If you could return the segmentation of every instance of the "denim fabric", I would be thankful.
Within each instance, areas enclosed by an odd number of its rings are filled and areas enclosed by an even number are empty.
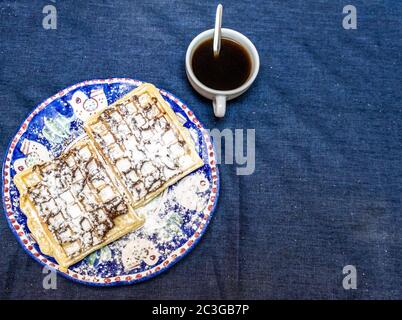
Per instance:
[[[65,87],[83,80],[114,77],[130,77],[150,82],[173,93],[184,100],[208,128],[256,129],[256,170],[251,176],[236,176],[236,165],[221,164],[221,194],[216,213],[205,235],[194,251],[168,271],[149,281],[137,285],[111,288],[86,287],[58,277],[57,290],[43,290],[41,267],[24,252],[9,229],[2,213],[0,219],[0,298],[66,299],[118,298],[133,299],[223,299],[230,298],[253,299],[304,298],[353,299],[366,298],[402,298],[402,110],[401,69],[402,6],[400,1],[340,1],[224,0],[223,26],[241,31],[254,42],[260,54],[261,68],[257,80],[246,94],[229,103],[226,117],[220,120],[214,119],[211,103],[194,92],[186,79],[184,64],[185,51],[192,38],[213,25],[216,1],[123,0],[91,1],[70,1],[23,0],[0,2],[0,141],[2,158],[19,125],[37,104]],[[54,4],[58,13],[58,30],[44,30],[42,8],[48,4]],[[357,30],[346,30],[342,27],[343,7],[352,3],[357,9]],[[357,290],[344,290],[342,269],[345,265],[354,265],[357,270]]]

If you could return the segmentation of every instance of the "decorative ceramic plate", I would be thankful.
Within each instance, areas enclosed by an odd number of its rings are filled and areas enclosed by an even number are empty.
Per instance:
[[[26,219],[19,206],[19,194],[13,182],[14,175],[27,167],[57,156],[71,144],[85,135],[82,125],[84,120],[97,109],[109,105],[139,85],[140,81],[128,79],[112,78],[114,79],[87,81],[67,88],[40,104],[23,123],[8,148],[3,166],[3,199],[6,216],[11,229],[25,250],[39,263],[57,271],[67,278],[89,285],[114,285],[129,284],[145,280],[155,276],[172,266],[194,247],[206,229],[216,205],[219,189],[219,180],[214,149],[209,135],[190,109],[178,99],[164,90],[159,90],[190,134],[196,143],[197,151],[206,164],[166,190],[151,202],[137,211],[147,217],[143,227],[89,255],[85,259],[63,271],[52,257],[44,255],[30,234]]]

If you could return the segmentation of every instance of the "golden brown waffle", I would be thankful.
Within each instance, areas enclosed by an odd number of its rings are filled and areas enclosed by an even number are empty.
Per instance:
[[[143,84],[100,112],[88,119],[84,126],[85,130],[114,170],[131,197],[133,207],[135,208],[143,205],[169,186],[204,164],[196,152],[194,143],[188,133],[177,119],[175,114],[156,88],[150,84]]]
[[[117,239],[142,225],[144,220],[136,215],[126,196],[119,191],[118,184],[108,170],[89,139],[85,138],[77,143],[67,152],[52,161],[31,167],[16,175],[14,180],[20,193],[21,208],[28,218],[28,226],[33,236],[38,243],[42,252],[55,258],[62,267],[67,267],[82,259],[88,254]]]

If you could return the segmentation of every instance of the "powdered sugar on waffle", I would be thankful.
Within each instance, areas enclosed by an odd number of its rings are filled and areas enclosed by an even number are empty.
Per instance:
[[[102,242],[108,231],[114,226],[113,219],[118,216],[128,212],[128,207],[123,197],[113,185],[102,163],[96,159],[88,141],[85,141],[77,147],[74,147],[62,156],[44,164],[35,166],[32,174],[28,176],[29,194],[31,200],[35,205],[40,216],[47,225],[50,231],[62,246],[67,256],[72,257]]]
[[[189,147],[178,131],[169,121],[164,111],[158,104],[158,100],[146,93],[139,96],[134,94],[128,97],[124,101],[102,112],[97,121],[90,124],[90,128],[103,153],[118,171],[120,176],[127,187],[134,202],[144,199],[150,193],[158,190],[168,181],[181,174],[193,165],[194,161],[190,154]]]

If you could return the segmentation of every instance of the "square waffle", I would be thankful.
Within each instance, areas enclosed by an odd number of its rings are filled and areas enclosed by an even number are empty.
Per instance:
[[[143,84],[92,117],[84,124],[84,128],[106,160],[114,170],[131,199],[131,203],[134,208],[141,206],[186,175],[203,165],[203,162],[196,151],[193,140],[185,130],[168,104],[152,84]]]
[[[28,218],[28,226],[33,236],[38,243],[42,252],[55,258],[62,267],[67,267],[82,259],[90,253],[134,230],[141,226],[144,222],[142,218],[136,215],[125,194],[121,192],[118,183],[110,172],[96,151],[92,142],[87,137],[74,144],[72,148],[56,159],[29,168],[15,176],[14,180],[20,193],[20,204],[21,208]]]

